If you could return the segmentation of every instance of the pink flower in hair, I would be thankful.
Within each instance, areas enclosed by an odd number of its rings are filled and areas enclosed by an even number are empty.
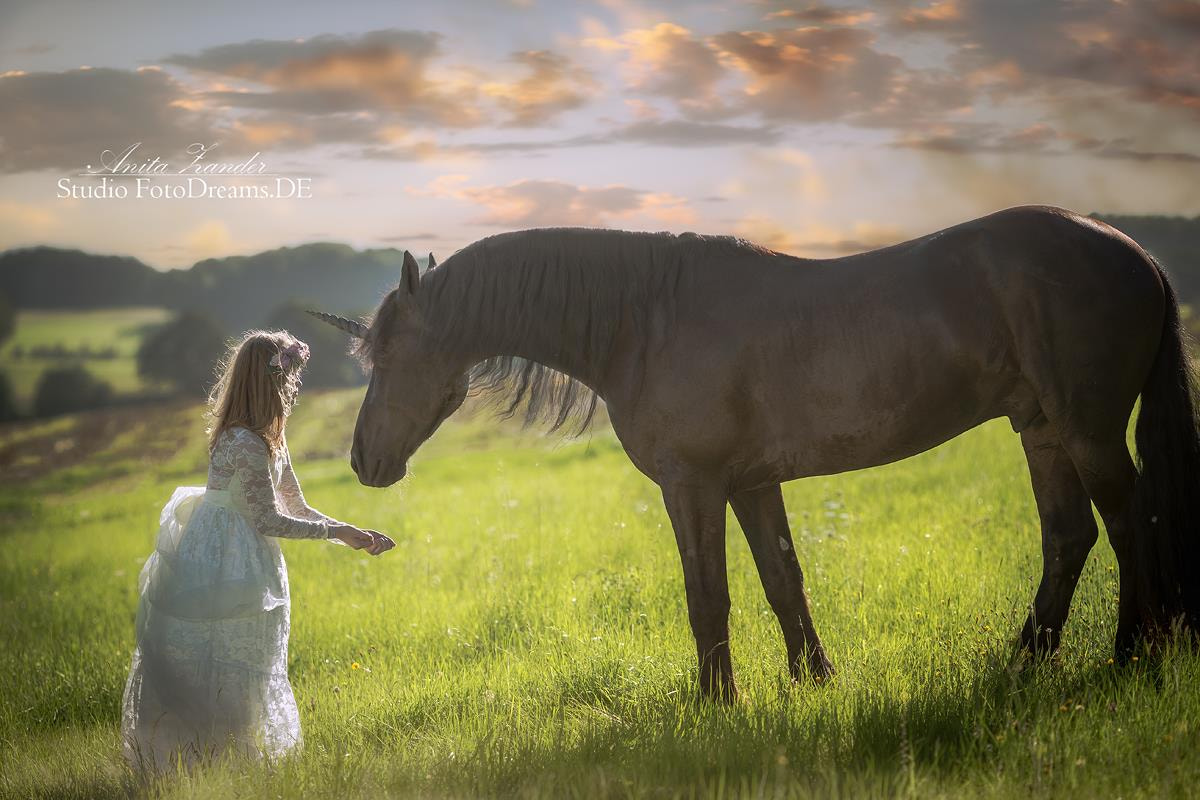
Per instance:
[[[309,358],[309,350],[306,344],[297,340],[282,349],[272,357],[269,363],[271,367],[275,367],[281,371],[288,371],[295,365],[304,363]]]

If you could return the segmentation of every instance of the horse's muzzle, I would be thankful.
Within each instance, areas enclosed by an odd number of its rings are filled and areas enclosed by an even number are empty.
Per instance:
[[[353,470],[361,483],[366,486],[380,488],[389,486],[403,479],[407,471],[407,459],[383,458],[364,458],[356,445],[352,450],[350,462]]]

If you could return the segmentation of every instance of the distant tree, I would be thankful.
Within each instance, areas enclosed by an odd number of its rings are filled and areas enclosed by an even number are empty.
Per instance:
[[[106,405],[111,401],[112,391],[109,384],[97,378],[82,366],[76,365],[47,370],[40,376],[35,393],[34,410],[38,416],[51,416],[85,410]]]
[[[185,312],[146,336],[137,353],[138,374],[145,379],[169,383],[179,391],[191,395],[201,394],[210,388],[214,379],[214,366],[223,353],[225,346],[225,336],[218,324],[209,316],[195,312]]]
[[[267,327],[286,330],[310,346],[310,358],[303,379],[305,385],[312,387],[341,387],[361,384],[365,380],[362,371],[356,362],[348,355],[349,341],[346,334],[306,313],[305,309],[312,306],[292,301],[279,306],[269,318]]]
[[[7,341],[15,332],[16,322],[16,310],[5,294],[0,294],[0,345]]]
[[[0,422],[7,422],[18,418],[19,416],[15,401],[14,393],[11,381],[6,373],[0,372]]]

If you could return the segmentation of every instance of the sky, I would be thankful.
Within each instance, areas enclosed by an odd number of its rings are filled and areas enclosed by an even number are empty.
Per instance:
[[[1014,205],[1048,202],[1084,213],[1200,215],[1200,0],[1011,0],[650,2],[635,0],[443,0],[439,2],[80,2],[0,1],[0,249],[42,244],[135,256],[158,269],[318,240],[446,254],[499,231],[562,225],[734,234],[791,254],[825,259],[888,244]],[[304,188],[292,197],[162,196],[190,186],[200,194],[258,186]],[[263,175],[219,174],[187,182],[195,144],[206,148],[199,165],[249,165]],[[156,159],[168,174],[102,175]]]

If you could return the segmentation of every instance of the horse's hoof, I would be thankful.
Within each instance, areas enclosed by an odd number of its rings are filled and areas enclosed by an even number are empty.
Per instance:
[[[794,684],[811,683],[819,685],[827,683],[835,676],[836,672],[831,662],[824,654],[820,653],[808,659],[806,668],[792,668],[792,679]]]
[[[1040,662],[1056,655],[1059,649],[1061,635],[1060,631],[1048,628],[1039,628],[1035,631],[1031,623],[1027,621],[1018,638],[1018,647],[1026,653],[1032,662]]]
[[[732,705],[740,700],[740,694],[735,684],[731,683],[726,686],[715,689],[712,688],[706,689],[702,687],[698,697],[700,701],[706,703],[712,703],[726,705]]]
[[[1140,649],[1139,643],[1137,639],[1133,639],[1125,642],[1118,641],[1114,648],[1114,655],[1113,657],[1115,665],[1122,667],[1137,663]]]

